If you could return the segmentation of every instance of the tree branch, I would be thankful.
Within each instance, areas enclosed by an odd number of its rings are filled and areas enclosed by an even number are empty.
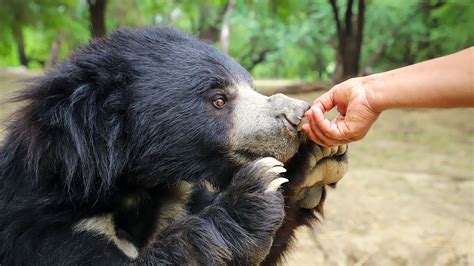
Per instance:
[[[277,49],[273,48],[266,48],[268,49],[264,49],[259,52],[257,58],[251,60],[250,64],[246,66],[246,68],[249,72],[257,65],[263,62],[266,58],[268,54],[269,53]]]
[[[337,34],[339,38],[339,41],[343,40],[342,39],[342,31],[341,24],[339,16],[339,10],[337,5],[336,0],[328,0],[331,5],[334,17],[334,19],[336,23]]]
[[[431,3],[428,1],[423,1],[422,4],[424,10],[428,12],[433,11],[431,10],[437,9],[443,6],[447,2],[445,1],[436,1],[435,3]]]
[[[358,38],[362,39],[365,20],[365,0],[359,0],[358,5],[358,15],[357,26],[357,30]]]
[[[224,19],[225,15],[230,7],[231,8],[233,9],[233,5],[235,4],[235,1],[231,0],[227,0],[226,2],[219,11],[218,13],[218,17],[216,23],[217,24],[221,24]]]
[[[365,19],[365,0],[359,0],[358,5],[357,23],[356,42],[356,58],[357,62],[359,62],[363,38],[363,34]]]
[[[235,0],[229,0],[227,4],[226,11],[223,18],[220,37],[221,47],[223,52],[227,54],[229,53],[230,39],[230,29],[231,19],[234,7],[235,7]]]
[[[208,5],[199,5],[199,24],[198,28],[199,30],[198,34],[198,38],[209,42],[214,43],[218,41],[221,33],[221,29],[220,25],[222,24],[225,14],[229,5],[230,0],[228,0],[217,12],[217,18],[213,21],[208,21],[209,15],[209,10],[212,8]]]
[[[105,36],[106,32],[105,18],[106,4],[106,0],[88,0],[89,14],[90,18],[90,28],[91,34],[93,38],[99,38]]]
[[[407,15],[403,21],[392,27],[390,27],[394,29],[389,36],[390,37],[385,38],[386,41],[382,42],[378,49],[377,50],[367,61],[364,67],[361,68],[363,73],[368,73],[368,68],[370,68],[379,58],[383,56],[386,58],[387,56],[385,53],[385,49],[386,49],[388,45],[387,43],[389,39],[397,39],[403,28],[403,25],[410,22],[413,18],[419,11],[418,9],[412,12],[412,13]],[[399,63],[399,60],[397,60],[392,57],[393,58],[388,58],[390,62],[395,63]]]
[[[353,0],[348,0],[346,9],[345,18],[345,32],[347,35],[351,35],[352,33],[352,19],[353,11],[352,13]],[[359,2],[360,4],[360,1]]]

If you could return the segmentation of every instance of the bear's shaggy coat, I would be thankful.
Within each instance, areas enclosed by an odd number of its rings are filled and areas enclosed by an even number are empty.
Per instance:
[[[233,264],[244,265],[276,263],[287,248],[295,228],[314,220],[313,210],[297,208],[291,186],[301,181],[305,167],[304,148],[285,164],[290,181],[284,188],[285,200],[280,191],[266,191],[269,183],[280,176],[281,167],[275,159],[258,159],[268,154],[247,154],[249,161],[236,160],[229,149],[233,105],[229,99],[228,110],[218,110],[212,106],[213,88],[224,88],[240,83],[253,83],[250,75],[235,62],[215,49],[173,29],[121,30],[104,39],[93,40],[52,71],[31,81],[29,87],[15,100],[26,101],[12,119],[0,153],[0,265],[120,265],[193,264],[208,265]]]

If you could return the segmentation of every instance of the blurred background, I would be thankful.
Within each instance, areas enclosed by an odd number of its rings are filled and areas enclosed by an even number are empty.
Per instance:
[[[92,38],[99,38],[118,28],[156,25],[177,27],[217,47],[234,58],[252,73],[259,91],[267,95],[281,92],[310,102],[334,84],[351,77],[379,72],[448,54],[474,45],[474,0],[307,0],[123,0],[0,0],[0,101],[22,87],[19,80],[38,75],[67,57],[70,52]],[[348,173],[335,190],[330,192],[327,202],[325,223],[298,231],[296,245],[284,265],[474,265],[474,111],[470,109],[436,110],[409,110],[386,110],[365,139],[350,146],[350,165]],[[18,105],[1,104],[0,117],[6,118]]]

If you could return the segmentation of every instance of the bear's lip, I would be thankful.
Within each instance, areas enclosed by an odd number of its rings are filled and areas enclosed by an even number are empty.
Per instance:
[[[302,123],[303,125],[306,121],[306,118],[304,117],[304,113],[303,113],[299,115],[283,115],[282,119],[283,119],[286,126],[292,131],[301,131]]]
[[[295,123],[291,121],[285,116],[283,119],[283,122],[288,129],[292,131],[297,131],[297,125],[299,124],[295,124]]]
[[[303,125],[308,123],[308,118],[307,120],[306,116],[303,116],[300,120],[296,127],[297,129],[297,131],[302,131],[302,129]]]
[[[300,123],[300,122],[302,118],[300,116],[284,115],[284,119],[295,129],[297,128]]]

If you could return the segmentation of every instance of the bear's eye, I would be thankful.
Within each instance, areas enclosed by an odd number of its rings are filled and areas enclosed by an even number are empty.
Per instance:
[[[225,100],[222,98],[217,98],[219,99],[215,99],[213,102],[213,105],[214,107],[219,109],[224,107],[225,103]]]

